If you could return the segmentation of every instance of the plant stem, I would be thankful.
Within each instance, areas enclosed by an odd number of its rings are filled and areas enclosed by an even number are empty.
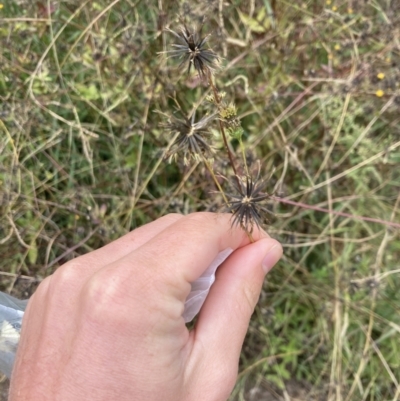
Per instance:
[[[316,206],[306,204],[299,202],[291,201],[291,200],[275,196],[270,196],[271,199],[279,202],[291,205],[300,207],[306,209],[313,210],[344,217],[349,218],[371,222],[393,227],[400,228],[400,223],[393,222],[371,217],[361,216],[338,211],[330,210]]]
[[[238,191],[243,195],[242,188],[238,174],[235,165],[234,161],[234,157],[230,149],[224,127],[223,123],[219,118],[219,124],[225,147],[228,154],[231,166],[237,182]],[[211,72],[208,70],[207,74],[208,76],[209,83],[213,91],[215,102],[219,110],[221,107],[221,100],[216,87],[213,81]],[[211,167],[205,159],[203,159],[214,180],[218,188],[223,196],[225,202],[229,207],[229,203],[224,193],[213,172]],[[246,162],[243,144],[240,139],[240,144],[244,160],[245,170],[246,168],[246,174],[248,174],[247,164]],[[251,243],[255,242],[251,232],[250,232],[244,227],[242,227],[247,235]]]
[[[229,150],[229,146],[223,123],[219,118],[219,123],[220,129],[223,139],[226,150],[227,151],[231,166],[237,182],[238,189],[241,193],[242,191],[242,187],[240,183],[239,179],[235,165],[233,155],[230,149]],[[220,110],[220,106],[221,100],[219,96],[218,91],[213,81],[211,72],[209,70],[207,71],[208,79],[209,83],[213,91],[215,102],[218,108]]]
[[[239,139],[239,142],[241,150],[243,161],[245,167],[246,175],[249,176],[249,173],[246,159],[245,152],[245,148],[241,136]]]
[[[223,197],[224,201],[228,207],[229,205],[229,203],[223,190],[216,177],[212,168],[206,158],[203,157],[203,161],[205,164],[213,179],[218,189]]]

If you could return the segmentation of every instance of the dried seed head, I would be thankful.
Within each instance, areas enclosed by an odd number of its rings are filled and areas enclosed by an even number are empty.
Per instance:
[[[219,59],[218,55],[211,49],[206,47],[206,44],[210,36],[210,34],[202,38],[201,33],[203,25],[199,29],[189,28],[185,24],[180,28],[180,32],[176,32],[170,29],[166,29],[177,38],[179,42],[178,44],[172,44],[173,50],[164,52],[171,57],[179,57],[182,61],[181,65],[187,63],[188,65],[188,73],[190,73],[192,66],[197,72],[201,79],[207,79],[208,74],[212,74],[218,65]]]
[[[236,194],[227,194],[230,204],[229,209],[232,213],[232,226],[241,226],[247,233],[252,233],[254,225],[259,228],[263,223],[262,213],[272,213],[261,204],[264,200],[268,199],[270,195],[262,192],[265,186],[263,182],[259,180],[259,175],[257,175],[256,180],[249,176],[239,177],[240,188],[236,182],[235,184]]]
[[[211,138],[211,134],[208,129],[209,125],[215,117],[215,114],[204,117],[197,122],[194,121],[195,115],[193,114],[191,118],[183,119],[179,119],[174,116],[170,116],[168,122],[161,125],[168,129],[171,134],[178,134],[178,135],[172,146],[171,150],[168,156],[171,162],[172,158],[176,159],[179,154],[183,154],[185,165],[189,164],[190,158],[199,161],[205,158],[209,158],[214,151],[207,141]]]

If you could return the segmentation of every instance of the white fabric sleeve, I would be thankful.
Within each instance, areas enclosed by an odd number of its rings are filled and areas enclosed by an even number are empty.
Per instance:
[[[231,254],[234,251],[228,247],[227,249],[219,253],[204,273],[195,281],[191,285],[191,290],[185,302],[185,306],[183,314],[184,319],[186,323],[190,322],[197,315],[201,308],[208,294],[211,287],[215,280],[215,273],[217,269]]]

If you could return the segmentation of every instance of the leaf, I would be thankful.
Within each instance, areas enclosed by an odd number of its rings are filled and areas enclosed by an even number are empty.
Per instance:
[[[30,244],[30,248],[28,252],[28,259],[31,265],[33,265],[36,263],[38,256],[38,250],[36,242],[35,238],[34,240],[33,238]]]
[[[95,84],[94,85],[93,83],[88,86],[81,84],[75,84],[75,85],[82,97],[88,100],[96,100],[100,98],[100,94]]]
[[[270,27],[270,17],[266,15],[266,10],[263,6],[263,8],[261,8],[256,17],[257,18],[251,18],[240,11],[238,11],[239,13],[240,18],[243,24],[247,27],[253,32],[260,33],[266,32]]]

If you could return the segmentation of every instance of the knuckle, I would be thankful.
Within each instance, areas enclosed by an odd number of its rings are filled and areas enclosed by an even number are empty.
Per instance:
[[[112,276],[100,273],[93,276],[86,285],[84,291],[85,302],[89,303],[90,308],[96,307],[105,309],[105,306],[112,304],[119,304],[121,296],[121,291],[117,282],[117,277]]]
[[[83,297],[82,305],[86,315],[90,316],[90,319],[96,326],[104,324],[105,321],[115,326],[124,326],[129,322],[139,322],[142,327],[151,324],[158,324],[164,319],[170,319],[183,312],[178,304],[166,294],[165,285],[162,280],[158,279],[151,280],[150,277],[142,277],[136,281],[132,280],[111,270],[107,271],[99,272],[90,278],[84,286],[82,293]]]
[[[146,283],[133,282],[123,274],[118,274],[118,271],[108,269],[103,271],[98,272],[87,281],[82,290],[82,294],[83,300],[82,305],[90,316],[91,320],[100,323],[106,320],[109,322],[121,322],[128,317],[135,313],[135,311],[140,310],[148,296],[148,291]],[[131,308],[132,304],[135,304],[135,310]]]
[[[49,289],[52,293],[56,293],[60,291],[69,291],[73,289],[76,285],[77,279],[81,276],[79,267],[74,260],[67,263],[59,268],[49,277],[50,281],[48,285]]]
[[[120,297],[119,290],[115,282],[112,278],[108,279],[100,274],[101,275],[96,275],[89,280],[85,285],[82,292],[82,308],[90,318],[91,322],[97,325],[102,325],[106,321],[110,324],[116,321],[119,309],[118,307]]]

